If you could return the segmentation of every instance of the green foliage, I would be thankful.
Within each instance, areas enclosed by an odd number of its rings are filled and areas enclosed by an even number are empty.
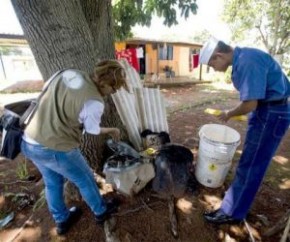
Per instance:
[[[258,1],[246,0],[228,0],[230,1],[225,1],[223,19],[228,23],[232,30],[234,39],[239,40],[243,40],[246,36],[246,31],[251,29],[255,26],[255,22],[256,22],[260,19],[262,14],[260,15],[261,11],[261,7],[258,3]],[[240,8],[239,5],[243,5]]]
[[[223,81],[228,84],[232,83],[231,76],[232,71],[232,67],[229,67],[225,73],[224,74],[224,80]]]
[[[113,13],[115,28],[115,32],[116,40],[123,40],[129,37],[132,37],[131,28],[134,24],[139,24],[143,26],[150,26],[153,13],[160,17],[164,17],[164,25],[169,26],[169,27],[175,24],[178,24],[177,19],[177,14],[176,10],[179,9],[181,10],[181,17],[188,18],[191,13],[196,15],[197,11],[197,7],[196,0],[169,0],[165,1],[161,0],[145,0],[147,1],[139,0],[119,0],[114,2],[113,9]]]
[[[191,40],[196,43],[203,43],[207,41],[211,36],[210,32],[207,30],[201,30],[203,31],[199,31],[195,33],[193,37],[191,37]]]
[[[45,195],[45,191],[44,189],[40,192],[39,196],[40,194],[40,196],[36,202],[35,203],[33,207],[33,211],[35,211],[44,206],[46,202]]]
[[[21,180],[24,180],[28,178],[29,174],[27,166],[27,162],[25,159],[24,162],[22,161],[19,162],[16,169],[16,173],[17,177]]]
[[[22,53],[21,49],[20,49],[16,47],[12,47],[0,46],[0,54],[3,55],[18,55],[22,54]]]
[[[290,33],[289,29],[290,23],[290,7],[289,0],[279,0],[275,1],[271,0],[229,0],[225,1],[223,18],[229,25],[232,31],[234,40],[242,40],[251,36],[254,36],[253,41],[258,41],[264,45],[272,55],[283,54],[289,52],[290,48]]]

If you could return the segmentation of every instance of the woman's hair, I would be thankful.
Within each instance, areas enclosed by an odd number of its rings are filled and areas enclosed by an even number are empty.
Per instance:
[[[120,63],[116,60],[110,60],[104,60],[96,64],[93,71],[93,76],[97,77],[97,80],[98,84],[105,83],[106,83],[111,86],[115,89],[120,89],[118,88],[124,87],[127,91],[128,89],[126,81],[126,74],[124,69]]]

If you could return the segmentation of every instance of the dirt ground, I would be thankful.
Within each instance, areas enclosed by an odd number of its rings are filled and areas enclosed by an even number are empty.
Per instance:
[[[213,209],[218,207],[225,191],[229,185],[234,173],[235,166],[241,153],[242,146],[246,129],[246,122],[230,120],[227,125],[237,130],[241,135],[241,144],[238,148],[233,160],[233,165],[223,186],[215,189],[207,188],[199,184],[193,183],[184,197],[176,201],[179,238],[174,238],[170,231],[169,212],[167,202],[156,197],[149,184],[143,191],[131,198],[125,197],[115,192],[113,194],[121,199],[122,203],[119,211],[115,217],[116,227],[115,232],[122,242],[151,242],[164,241],[197,242],[238,241],[255,241],[272,242],[279,241],[283,232],[284,227],[277,233],[269,237],[265,236],[265,232],[275,225],[290,208],[290,165],[289,132],[285,137],[272,161],[266,176],[248,216],[247,221],[254,240],[250,238],[248,230],[244,223],[240,225],[228,225],[216,226],[206,223],[203,219],[202,214],[205,209]],[[81,207],[84,213],[79,222],[64,236],[57,236],[53,221],[47,209],[46,204],[42,205],[41,194],[43,187],[40,175],[32,164],[20,155],[14,161],[0,159],[0,220],[14,211],[14,218],[4,229],[0,230],[0,241],[39,241],[43,242],[54,241],[105,241],[105,229],[95,224],[93,216],[86,204],[82,201],[70,203]],[[228,85],[216,86],[208,84],[166,88],[161,89],[166,101],[171,140],[175,143],[183,144],[196,153],[198,146],[198,131],[201,126],[208,123],[220,123],[217,118],[204,112],[205,108],[228,108],[238,104],[238,94]],[[1,94],[1,105],[7,100],[11,94]],[[106,197],[111,195],[105,187],[102,191]],[[25,163],[27,168],[25,173]]]

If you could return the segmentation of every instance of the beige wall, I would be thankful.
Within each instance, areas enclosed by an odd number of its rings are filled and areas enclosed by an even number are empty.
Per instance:
[[[178,47],[179,49],[179,61],[178,59],[179,65],[179,75],[182,76],[187,76],[191,74],[190,72],[189,65],[189,47]]]
[[[146,56],[146,74],[153,73],[157,73],[157,65],[158,61],[157,54],[157,49],[153,49],[152,44],[146,44],[145,52]]]

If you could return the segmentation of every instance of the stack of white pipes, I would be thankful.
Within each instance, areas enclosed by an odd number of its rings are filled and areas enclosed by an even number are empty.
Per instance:
[[[112,96],[114,102],[118,113],[122,121],[126,128],[128,133],[129,139],[137,150],[142,150],[142,143],[140,135],[140,125],[137,114],[134,94],[129,93],[125,90],[122,87],[122,89],[118,91],[114,94]]]
[[[155,88],[134,88],[135,99],[137,112],[141,128],[141,133],[145,129],[149,129],[155,132],[159,132],[164,131],[168,132],[168,126],[165,107],[163,97],[159,89]]]
[[[164,103],[163,98],[159,89],[153,88],[134,88],[134,94],[129,93],[123,89],[112,95],[114,103],[123,123],[127,130],[129,138],[132,143],[137,150],[142,150],[142,143],[140,135],[141,132],[146,129],[149,129],[155,132],[165,131],[169,133],[165,107]]]
[[[120,59],[119,61],[122,66],[124,67],[126,74],[127,80],[127,84],[129,88],[131,94],[133,92],[133,88],[142,88],[142,85],[140,77],[136,70],[130,65],[126,59]]]
[[[135,69],[131,66],[130,66],[126,60],[120,60],[120,62],[123,66],[126,72],[127,78],[127,83],[129,87],[130,93],[129,93],[123,89],[112,95],[114,103],[123,123],[127,130],[129,138],[132,143],[137,150],[142,150],[142,143],[140,135],[141,132],[146,129],[149,129],[155,132],[159,132],[164,131],[169,132],[164,101],[161,93],[159,89],[155,88],[143,88],[141,82],[139,75]]]

